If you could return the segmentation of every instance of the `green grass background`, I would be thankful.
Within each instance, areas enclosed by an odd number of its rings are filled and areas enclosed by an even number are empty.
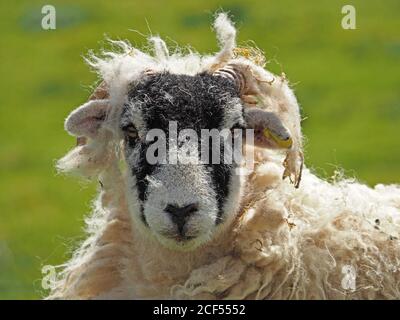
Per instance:
[[[84,64],[82,57],[90,49],[99,50],[104,44],[104,35],[114,38],[128,39],[139,46],[145,45],[145,38],[128,29],[135,29],[145,34],[159,34],[172,44],[189,45],[204,53],[217,50],[215,37],[210,27],[213,12],[223,9],[230,11],[239,29],[239,45],[251,39],[263,50],[271,61],[267,67],[275,72],[284,71],[295,86],[305,119],[303,126],[306,139],[306,163],[326,178],[338,167],[344,168],[347,174],[371,185],[381,182],[390,183],[400,182],[400,144],[399,140],[400,110],[400,0],[372,1],[339,1],[333,0],[293,1],[284,0],[168,1],[109,1],[103,0],[77,1],[8,1],[0,3],[0,259],[0,299],[40,298],[43,293],[41,286],[41,266],[48,264],[60,264],[70,255],[70,246],[82,237],[83,217],[88,211],[96,186],[82,184],[70,178],[56,175],[53,162],[74,145],[74,139],[63,132],[63,120],[70,111],[85,101],[95,77]],[[41,6],[52,3],[57,9],[57,29],[49,31],[41,30]],[[357,30],[343,30],[341,26],[341,9],[344,4],[353,4],[357,11]]]

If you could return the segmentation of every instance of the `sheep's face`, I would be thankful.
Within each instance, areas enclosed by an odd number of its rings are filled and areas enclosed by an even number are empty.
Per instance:
[[[123,139],[126,165],[126,197],[134,224],[154,236],[163,244],[173,249],[192,250],[207,242],[231,223],[240,206],[243,175],[239,174],[243,160],[241,156],[243,145],[241,139],[245,137],[247,143],[254,143],[256,147],[287,149],[284,176],[293,177],[297,187],[300,180],[302,160],[300,135],[294,131],[294,141],[280,118],[296,130],[299,121],[297,104],[283,77],[279,78],[257,66],[245,56],[252,56],[252,51],[242,48],[235,52],[235,29],[225,14],[220,14],[214,24],[222,50],[215,56],[199,60],[176,55],[170,58],[166,44],[157,37],[150,38],[155,50],[154,58],[122,42],[116,42],[123,50],[123,54],[107,53],[105,59],[94,57],[90,63],[102,75],[103,81],[87,102],[72,112],[66,120],[65,127],[68,132],[78,138],[79,146],[60,161],[58,167],[66,171],[75,171],[91,178],[111,168],[115,168],[120,155],[118,146]],[[207,70],[193,76],[159,72],[163,70]]]
[[[278,148],[291,148],[291,139],[289,133],[276,114],[254,107],[243,107],[239,88],[243,89],[235,79],[241,78],[233,75],[234,69],[225,69],[211,75],[206,73],[193,76],[164,73],[145,75],[141,82],[132,86],[128,93],[126,102],[121,109],[117,108],[118,118],[114,117],[112,99],[106,91],[99,96],[102,91],[98,89],[95,98],[72,112],[65,124],[67,131],[76,136],[92,138],[94,143],[83,150],[90,152],[104,144],[102,132],[115,131],[115,119],[119,120],[119,134],[112,136],[118,139],[123,138],[127,171],[126,193],[130,211],[135,225],[142,226],[145,231],[154,236],[163,244],[174,249],[191,250],[207,242],[232,221],[239,206],[242,177],[239,173],[242,162],[242,138],[246,137],[246,143],[253,141],[257,147]],[[88,165],[102,160],[89,157]]]
[[[241,177],[236,170],[240,163],[234,159],[223,158],[226,146],[223,133],[219,142],[204,133],[215,131],[229,134],[224,136],[232,142],[245,126],[241,101],[234,83],[222,77],[205,74],[191,76],[163,73],[149,76],[129,91],[128,99],[121,116],[120,127],[124,135],[125,157],[127,165],[127,197],[131,214],[136,224],[140,224],[163,244],[174,249],[191,250],[211,239],[217,231],[232,220],[239,205]]]

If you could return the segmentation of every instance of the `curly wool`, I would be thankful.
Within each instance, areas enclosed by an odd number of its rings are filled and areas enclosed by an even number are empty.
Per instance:
[[[281,179],[283,169],[275,156],[266,152],[258,152],[258,165],[249,179],[241,210],[229,231],[194,252],[178,252],[167,249],[138,230],[132,230],[126,207],[122,178],[117,168],[109,168],[102,176],[103,187],[97,200],[91,218],[87,220],[89,237],[66,266],[49,298],[80,299],[108,298],[215,299],[394,299],[400,297],[400,233],[400,187],[377,185],[374,189],[347,179],[330,184],[318,178],[306,169],[301,187],[297,189]],[[344,276],[342,269],[346,264],[356,269],[356,291],[342,289],[341,282]]]
[[[272,75],[245,57],[235,57],[235,30],[224,15],[220,15],[215,24],[222,50],[214,56],[171,54],[159,38],[150,39],[155,48],[155,57],[150,56],[133,48],[123,41],[116,44],[123,49],[122,53],[106,53],[106,59],[93,57],[89,62],[109,86],[110,103],[114,106],[98,139],[89,139],[86,144],[76,147],[58,163],[59,170],[91,178],[99,178],[102,186],[90,217],[86,220],[88,237],[75,252],[71,260],[64,264],[48,298],[77,299],[148,299],[152,298],[173,299],[390,299],[400,298],[400,187],[378,185],[373,188],[345,179],[330,183],[305,170],[300,188],[296,189],[281,176],[296,172],[296,158],[301,151],[300,121],[295,98],[285,79]],[[279,113],[294,138],[294,145],[287,159],[288,167],[282,166],[282,155],[270,151],[256,150],[256,165],[247,182],[239,213],[228,229],[218,234],[207,244],[191,252],[178,252],[166,248],[131,223],[125,196],[124,173],[120,166],[120,142],[117,121],[131,84],[137,83],[145,70],[162,71],[192,75],[207,70],[214,70],[228,63],[250,66],[242,72],[253,72],[256,80],[250,84],[259,95],[255,97],[243,97],[244,103],[252,104],[256,101]],[[351,266],[356,272],[356,287],[354,291],[343,288],[343,267]]]

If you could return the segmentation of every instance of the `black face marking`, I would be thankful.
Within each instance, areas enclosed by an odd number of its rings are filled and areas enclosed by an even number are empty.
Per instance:
[[[148,185],[148,181],[146,178],[147,176],[153,174],[151,173],[155,170],[155,166],[149,165],[146,159],[146,145],[140,145],[139,153],[140,153],[139,157],[139,161],[138,165],[132,168],[131,167],[132,173],[136,178],[136,185],[138,190],[138,194],[139,200],[143,202],[144,201],[146,200],[146,193]]]
[[[213,182],[217,197],[218,205],[218,211],[217,215],[216,224],[222,223],[222,216],[224,203],[229,191],[229,185],[231,177],[231,173],[232,165],[219,164],[217,165],[210,165],[211,169],[212,169],[211,174]]]
[[[133,102],[137,101],[144,102],[145,106],[142,109],[143,118],[148,130],[158,128],[167,131],[169,121],[177,121],[178,125],[178,130],[188,128],[192,128],[200,133],[200,129],[204,129],[221,128],[226,104],[231,98],[238,97],[238,92],[233,83],[229,80],[222,77],[218,77],[207,74],[202,74],[194,76],[180,75],[175,75],[167,73],[150,76],[147,81],[134,87],[128,94],[129,100]]]
[[[140,217],[143,223],[146,227],[150,227],[149,226],[147,222],[146,218],[143,212],[144,212],[144,211],[142,203],[140,207],[141,214],[140,212]]]
[[[162,129],[169,137],[169,121],[177,121],[178,132],[183,129],[194,129],[200,138],[202,129],[223,129],[224,117],[231,100],[239,97],[239,93],[233,82],[225,78],[204,73],[193,76],[162,73],[149,76],[141,83],[131,88],[128,93],[128,103],[123,111],[121,121],[123,128],[132,128],[129,109],[133,106],[139,106],[141,115],[146,131],[153,129]],[[143,203],[147,197],[148,182],[146,177],[151,174],[157,169],[157,165],[150,165],[146,159],[146,153],[149,143],[138,139],[132,139],[125,133],[125,149],[127,159],[132,152],[138,152],[138,161],[130,171],[136,178],[136,183],[143,214]],[[233,165],[220,163],[205,165],[209,169],[214,190],[217,196],[218,208],[217,224],[222,221],[222,217],[224,202],[228,194]],[[221,147],[210,144],[210,148]]]

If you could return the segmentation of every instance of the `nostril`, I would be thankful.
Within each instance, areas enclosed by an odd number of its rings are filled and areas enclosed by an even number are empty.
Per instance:
[[[168,213],[172,216],[187,217],[194,213],[194,212],[198,211],[198,205],[197,203],[194,203],[181,207],[170,204],[168,204],[164,210],[164,211]]]
[[[169,204],[165,207],[164,211],[170,214],[175,214],[177,210],[178,207],[177,207],[173,205]]]
[[[185,214],[189,215],[197,211],[198,211],[198,205],[197,203],[193,203],[191,204],[190,204],[184,207],[183,209],[185,213]]]

